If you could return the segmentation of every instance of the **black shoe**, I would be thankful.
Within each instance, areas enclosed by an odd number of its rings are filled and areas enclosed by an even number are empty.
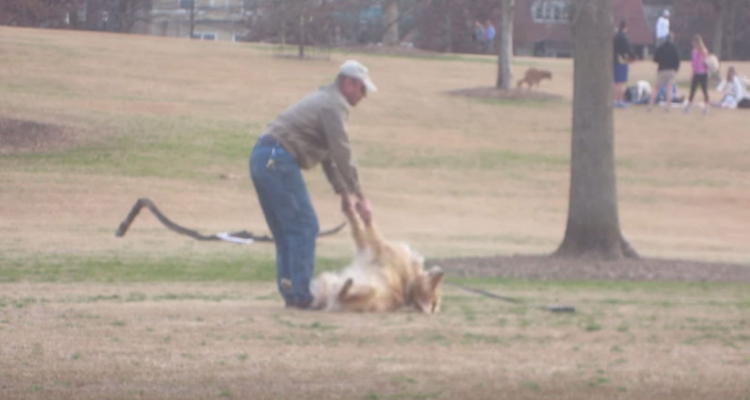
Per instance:
[[[305,301],[298,301],[288,302],[285,304],[285,308],[293,308],[303,310],[309,310],[312,304],[312,299]]]

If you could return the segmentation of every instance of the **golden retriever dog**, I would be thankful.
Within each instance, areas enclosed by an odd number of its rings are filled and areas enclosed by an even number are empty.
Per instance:
[[[310,307],[314,310],[360,312],[392,312],[405,308],[409,308],[424,313],[437,313],[440,308],[440,285],[444,274],[440,267],[434,267],[427,271],[424,267],[424,258],[405,244],[386,241],[373,223],[365,224],[352,209],[343,211],[349,222],[356,249],[356,255],[353,263],[338,272],[323,272],[311,282],[310,289],[314,299]],[[282,290],[291,291],[291,282],[283,279],[281,283]]]
[[[535,84],[538,88],[540,83],[544,79],[552,79],[552,73],[547,70],[538,69],[534,68],[529,68],[526,72],[524,78],[520,79],[517,83],[517,88],[521,88],[525,82],[527,85],[530,90]]]

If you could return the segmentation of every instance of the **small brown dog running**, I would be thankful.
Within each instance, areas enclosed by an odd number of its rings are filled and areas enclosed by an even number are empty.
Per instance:
[[[529,68],[526,72],[524,78],[519,80],[517,83],[517,88],[521,88],[525,82],[527,85],[530,90],[535,84],[538,88],[540,83],[544,79],[552,79],[552,73],[547,70],[538,69],[534,68]]]

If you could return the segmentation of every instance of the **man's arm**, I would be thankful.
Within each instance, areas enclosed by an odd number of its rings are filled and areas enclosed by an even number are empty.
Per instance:
[[[349,139],[343,119],[342,115],[332,108],[327,108],[322,111],[321,118],[330,154],[330,159],[335,165],[348,192],[356,194],[360,192],[357,169],[353,159]]]
[[[357,205],[356,209],[363,221],[369,225],[371,222],[371,205],[361,190],[359,183],[357,169],[353,159],[349,140],[345,125],[341,114],[337,113],[335,109],[331,108],[323,109],[321,117],[330,154],[330,159],[327,168],[324,164],[324,168],[336,169],[326,173],[327,175],[340,177],[344,187],[341,192],[337,191],[342,197],[342,209],[346,212],[351,206],[350,194],[354,194],[357,199]]]
[[[321,161],[321,165],[328,180],[332,186],[336,194],[342,194],[347,193],[346,187],[336,166],[331,160],[327,158]]]

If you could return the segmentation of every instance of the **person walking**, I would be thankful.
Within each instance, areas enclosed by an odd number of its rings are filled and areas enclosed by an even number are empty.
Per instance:
[[[666,105],[665,112],[669,112],[671,105],[674,91],[676,88],[676,75],[680,65],[680,60],[678,51],[673,43],[674,39],[674,35],[670,34],[666,42],[657,48],[654,56],[654,60],[658,65],[658,69],[655,83],[651,98],[647,110],[650,112],[662,85],[666,90]]]
[[[303,98],[272,121],[257,141],[250,156],[250,174],[266,221],[272,233],[276,248],[277,285],[287,307],[308,308],[312,301],[309,285],[313,275],[315,260],[315,249],[319,225],[300,169],[310,169],[320,163],[328,180],[340,198],[343,210],[351,210],[353,198],[357,201],[357,210],[364,221],[369,224],[371,216],[371,207],[360,186],[356,164],[351,149],[346,123],[350,109],[358,104],[368,93],[377,90],[365,66],[354,60],[349,60],[340,66],[335,82],[321,87],[318,91]],[[281,286],[281,279],[288,279],[292,284],[292,293],[287,293]]]
[[[693,48],[691,56],[691,63],[693,72],[692,76],[690,92],[688,102],[684,109],[685,114],[689,113],[698,84],[700,86],[704,96],[704,103],[705,103],[703,111],[705,115],[709,112],[710,108],[709,96],[707,88],[708,80],[708,67],[706,63],[706,60],[709,55],[708,49],[707,49],[701,36],[697,34],[695,34],[692,41]]]

